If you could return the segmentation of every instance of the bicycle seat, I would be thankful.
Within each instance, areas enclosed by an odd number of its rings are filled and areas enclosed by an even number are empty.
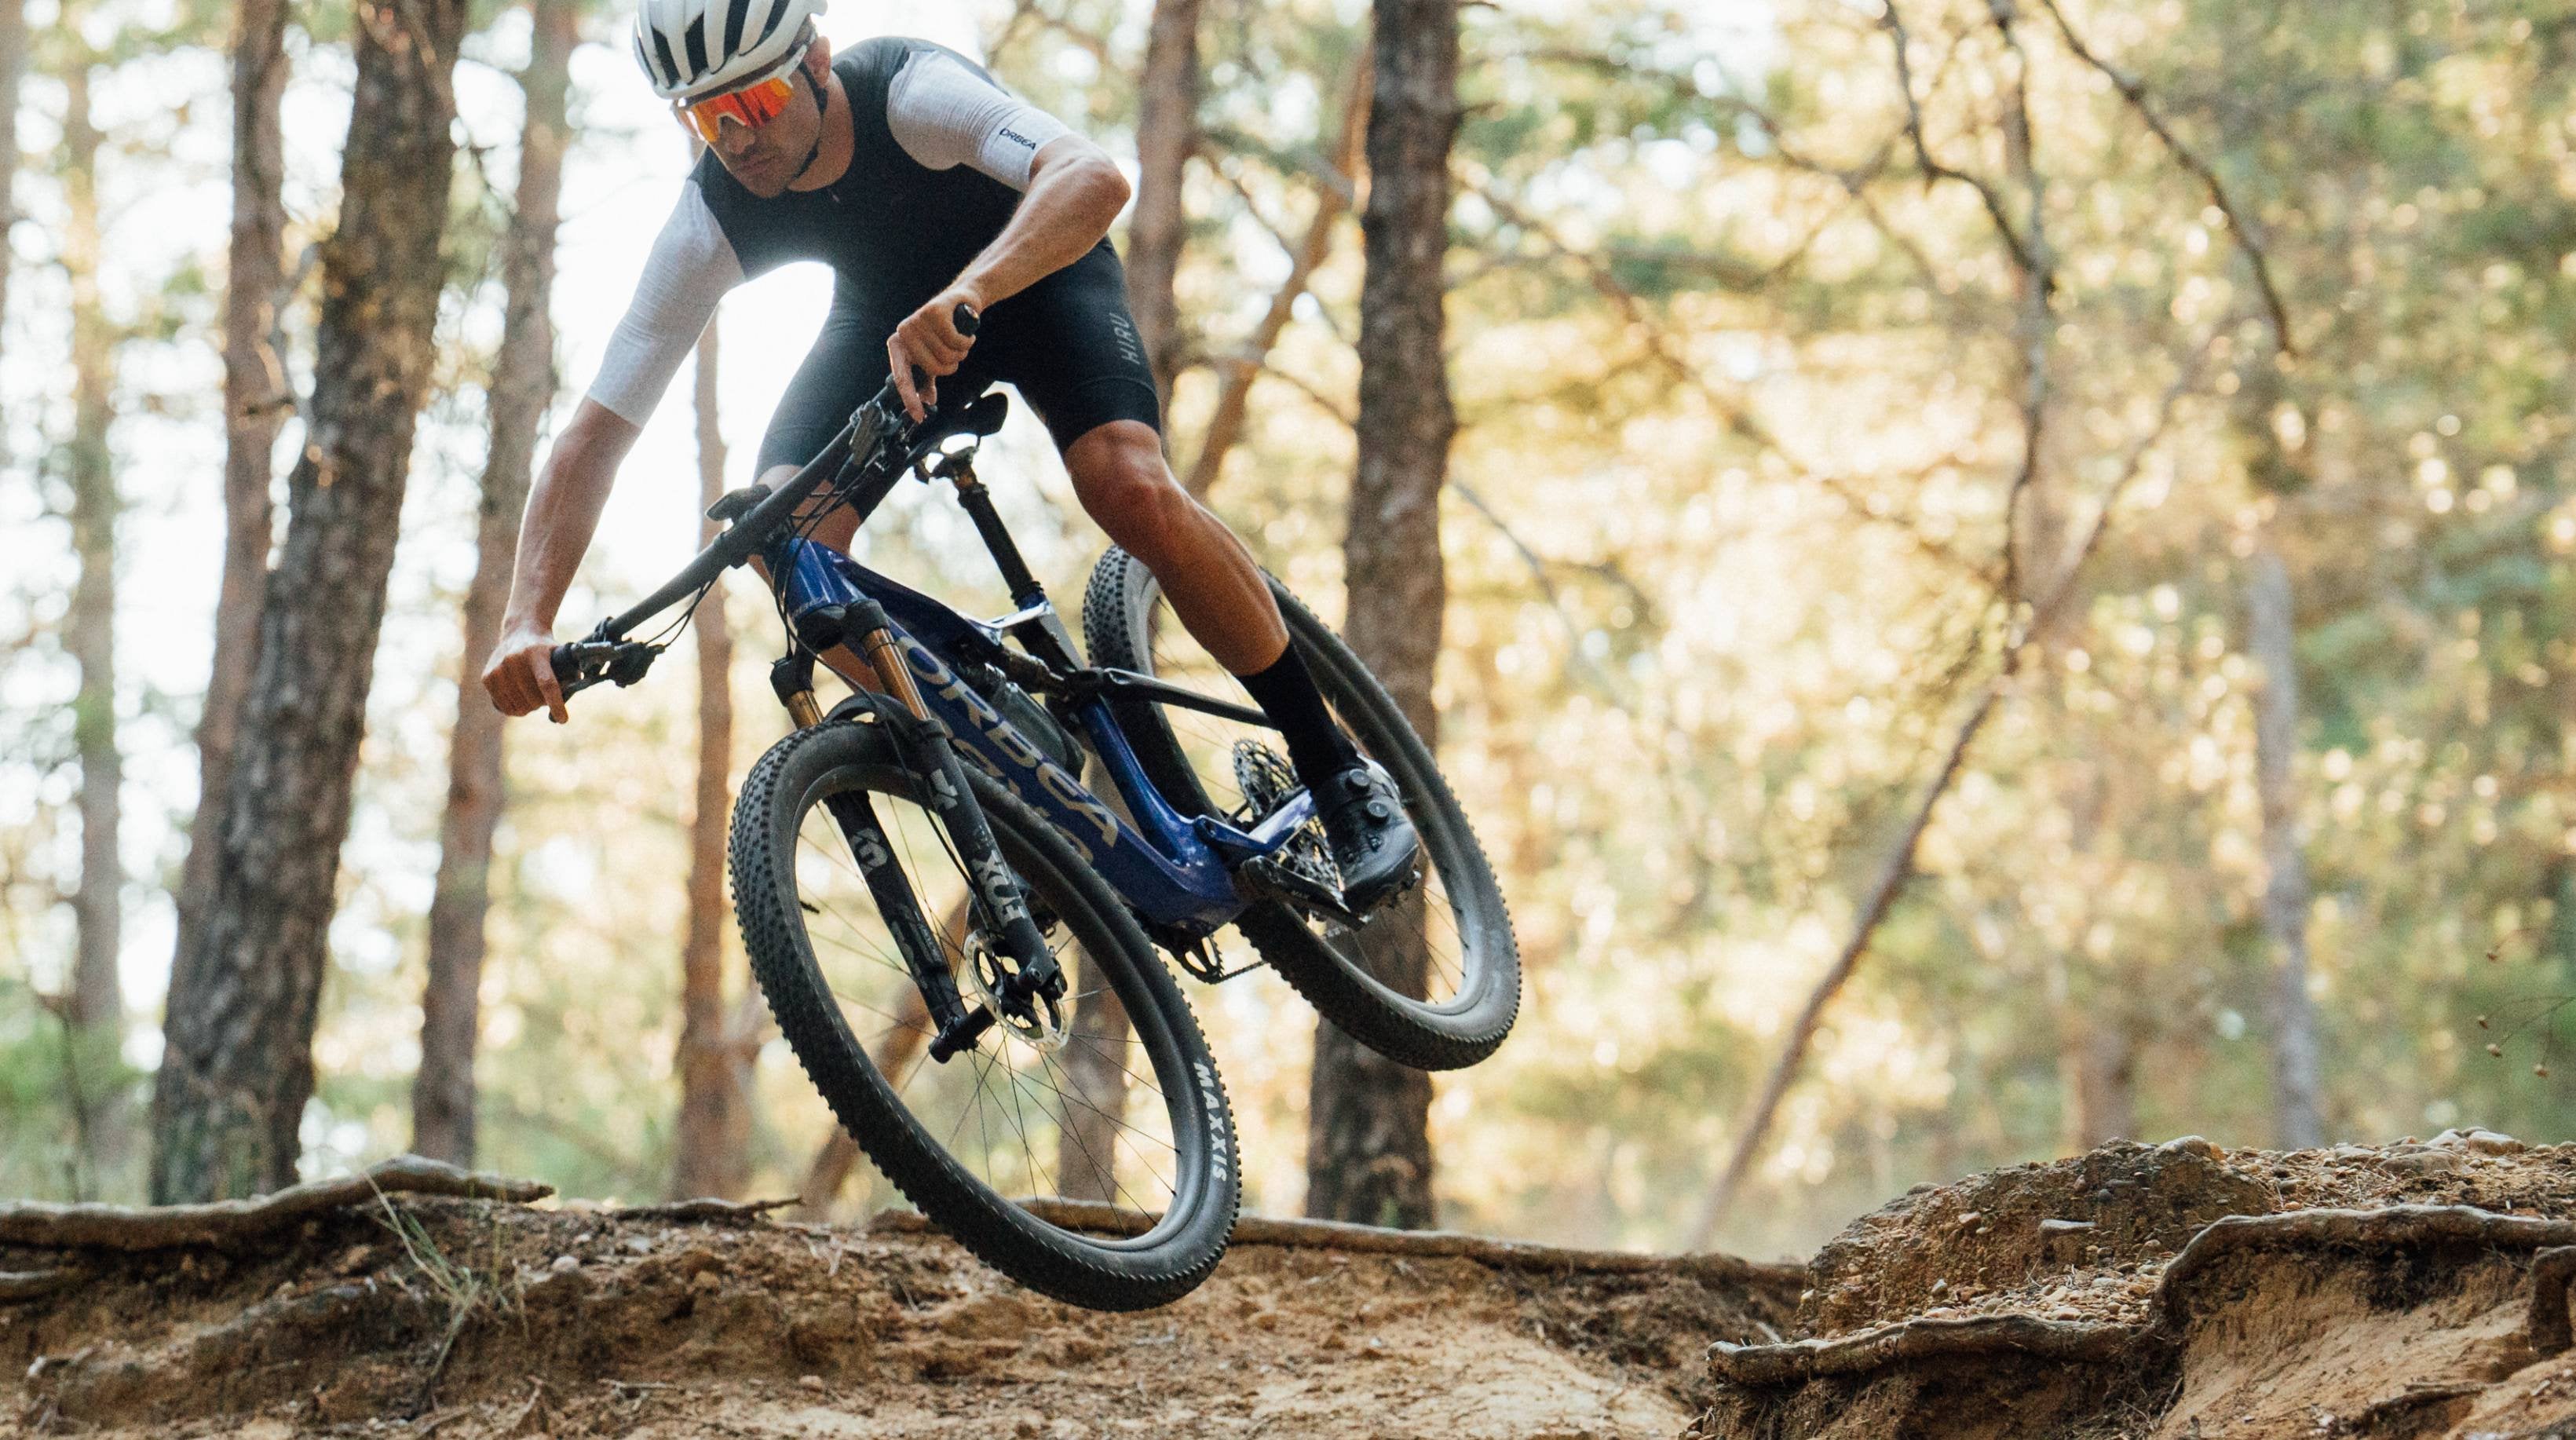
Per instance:
[[[989,438],[1002,428],[1009,407],[1007,394],[999,391],[989,391],[962,407],[942,407],[926,418],[912,436],[915,449],[925,449],[957,434],[971,434],[979,438]]]

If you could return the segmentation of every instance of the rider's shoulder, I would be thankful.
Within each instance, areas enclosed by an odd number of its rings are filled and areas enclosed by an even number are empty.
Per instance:
[[[833,68],[842,74],[845,82],[854,76],[873,74],[889,79],[920,51],[945,49],[927,40],[897,35],[872,37],[841,49],[834,54]]]
[[[859,67],[882,66],[890,77],[917,62],[927,62],[943,58],[956,63],[970,74],[987,77],[989,72],[971,56],[936,41],[911,36],[880,36],[861,43],[835,56],[836,67],[846,60]]]

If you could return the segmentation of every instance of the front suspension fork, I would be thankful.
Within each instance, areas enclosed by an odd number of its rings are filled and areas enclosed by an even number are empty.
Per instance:
[[[878,710],[907,770],[918,780],[965,868],[975,917],[1012,968],[993,989],[1000,1004],[1016,1013],[1033,1013],[1037,1004],[1062,999],[1067,981],[1048,946],[972,792],[946,726],[929,711],[894,638],[890,620],[875,600],[864,598],[834,614],[810,614],[799,621],[803,662],[802,711],[778,675],[772,679],[801,725],[812,708],[810,654],[836,643],[851,644],[868,663],[894,706]],[[909,955],[942,955],[864,797],[853,794],[827,801],[859,857],[872,894]],[[998,1017],[981,1004],[968,1011],[946,967],[914,963],[914,978],[939,1029],[928,1051],[940,1063],[973,1046]]]

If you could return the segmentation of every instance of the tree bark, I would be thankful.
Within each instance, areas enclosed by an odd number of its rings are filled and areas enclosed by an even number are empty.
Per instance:
[[[1358,454],[1345,545],[1348,639],[1428,745],[1437,743],[1432,687],[1441,638],[1445,589],[1438,507],[1455,423],[1443,351],[1443,274],[1451,193],[1449,158],[1457,123],[1458,20],[1455,0],[1377,0],[1373,41],[1374,93],[1365,140],[1370,179],[1366,206]],[[1319,1021],[1310,1091],[1308,1216],[1417,1229],[1435,1222],[1428,1076],[1369,1053],[1328,1023]],[[1428,985],[1419,891],[1376,923],[1415,942],[1380,947],[1386,983],[1419,996]]]
[[[1088,974],[1087,956],[1078,970],[1080,995],[1069,1021],[1071,1039],[1061,1054],[1068,1087],[1059,1121],[1057,1184],[1064,1198],[1114,1203],[1118,1200],[1117,1163],[1129,1077],[1123,1061],[1133,1030],[1122,1002],[1105,981]]]
[[[474,1072],[493,838],[504,803],[504,719],[474,679],[498,638],[540,426],[556,390],[550,311],[568,103],[570,57],[577,41],[574,0],[533,0],[533,54],[520,80],[526,107],[514,207],[503,241],[501,261],[506,297],[504,327],[487,396],[490,438],[478,518],[478,563],[464,601],[458,695],[440,861],[429,914],[421,1057],[413,1091],[414,1152],[468,1168],[476,1148]]]
[[[2074,1063],[2073,1128],[2077,1149],[2089,1149],[2114,1139],[2136,1138],[2139,1134],[2136,1104],[2137,1039],[2125,1016],[2116,1012],[2088,1014],[2076,1027]]]
[[[85,54],[66,67],[64,264],[70,280],[74,424],[68,459],[73,496],[70,520],[79,569],[63,624],[64,641],[80,672],[74,711],[74,740],[80,769],[81,867],[73,904],[76,920],[75,960],[66,1014],[80,1045],[92,1058],[112,1059],[122,1042],[123,1007],[119,978],[123,873],[119,851],[122,770],[118,741],[115,668],[116,530],[120,502],[110,447],[119,336],[104,309],[99,283],[101,240],[96,168],[104,138],[91,119],[91,58]],[[123,1109],[115,1085],[84,1082],[73,1103],[92,1175],[112,1173],[126,1152]]]
[[[1161,403],[1168,409],[1182,351],[1175,286],[1186,234],[1183,188],[1186,164],[1200,142],[1197,115],[1200,81],[1198,30],[1203,0],[1154,0],[1140,90],[1137,138],[1139,173],[1126,262],[1129,303]]]
[[[1328,256],[1336,226],[1352,202],[1356,190],[1371,93],[1371,66],[1362,60],[1347,89],[1339,133],[1331,151],[1336,172],[1316,186],[1316,208],[1292,255],[1290,273],[1280,285],[1251,335],[1237,352],[1216,360],[1221,376],[1217,399],[1184,485],[1195,498],[1205,499],[1221,475],[1225,459],[1240,440],[1247,420],[1249,393],[1313,277]]]
[[[676,1057],[681,1083],[671,1192],[674,1198],[737,1197],[748,1183],[751,1106],[749,1055],[742,1053],[728,1024],[724,1001],[724,864],[733,719],[729,681],[733,649],[719,581],[695,612],[698,667],[698,748],[689,876],[687,926],[681,959],[683,1024]],[[702,511],[724,493],[726,456],[718,421],[718,329],[712,319],[698,343],[695,394]],[[701,540],[712,538],[718,526],[705,520]]]
[[[2282,1149],[2321,1146],[2325,1137],[2320,1101],[2320,1058],[2314,1010],[2307,992],[2308,949],[2305,923],[2311,897],[2299,829],[2293,775],[2299,713],[2290,581],[2280,556],[2267,545],[2257,549],[2250,562],[2246,595],[2249,648],[2263,676],[2256,709],[2256,748],[2267,884],[2261,907],[2264,925],[2279,954],[2272,997],[2275,1141]]]
[[[427,386],[441,270],[438,258],[454,151],[451,76],[465,11],[463,0],[417,0],[401,5],[361,4],[353,31],[357,75],[343,161],[341,219],[325,254],[310,441],[289,478],[290,525],[261,614],[259,651],[219,830],[212,889],[191,945],[175,964],[165,1020],[167,1046],[155,1093],[152,1199],[164,1203],[249,1195],[293,1183],[299,1156],[299,1123],[314,1086],[312,1042],[328,952],[328,927],[417,414]]]
[[[240,0],[233,33],[233,187],[225,318],[225,550],[216,610],[213,658],[198,729],[200,795],[176,898],[178,953],[189,950],[212,877],[216,824],[222,812],[243,701],[257,658],[258,624],[265,593],[271,547],[273,452],[283,420],[293,407],[290,379],[271,339],[286,293],[282,253],[284,227],[281,104],[289,69],[284,53],[286,0]]]

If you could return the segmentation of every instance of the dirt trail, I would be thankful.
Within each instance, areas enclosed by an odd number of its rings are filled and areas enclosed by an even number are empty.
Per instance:
[[[546,1210],[487,1200],[397,1196],[391,1205],[417,1227],[406,1245],[376,1204],[323,1209],[280,1227],[141,1252],[0,1245],[0,1300],[0,1376],[0,1433],[162,1436],[340,1434],[932,1437],[1155,1435],[1673,1436],[1715,1398],[1701,1359],[1709,1337],[1776,1338],[1802,1281],[1795,1267],[1672,1262],[1252,1221],[1213,1280],[1177,1306],[1116,1317],[1072,1309],[1020,1291],[913,1221],[860,1230],[782,1224],[745,1214]]]
[[[2287,1153],[2224,1149],[2199,1138],[2130,1145],[1918,1189],[1852,1224],[1805,1267],[1565,1251],[1476,1239],[1249,1220],[1214,1280],[1177,1306],[1140,1315],[1100,1316],[1027,1295],[904,1216],[861,1230],[776,1223],[737,1206],[635,1211],[530,1206],[494,1181],[417,1169],[408,1178],[446,1193],[381,1200],[347,1183],[172,1221],[139,1238],[132,1221],[0,1205],[0,1435],[963,1436],[1853,1437],[2309,1440],[2321,1436],[2576,1440],[2576,1368],[2567,1303],[2576,1268],[2576,1146],[2531,1149],[2487,1132],[2451,1132],[2431,1143]]]
[[[2430,1143],[2299,1152],[2229,1151],[2193,1136],[2156,1147],[2115,1143],[2075,1159],[2002,1171],[1943,1187],[1923,1187],[1847,1227],[1812,1263],[1791,1343],[1712,1346],[1718,1400],[1691,1427],[1692,1437],[2210,1437],[2372,1436],[2459,1440],[2576,1436],[2576,1356],[2568,1353],[2567,1291],[2576,1260],[2576,1145],[2529,1150],[2502,1135],[2453,1131]]]

